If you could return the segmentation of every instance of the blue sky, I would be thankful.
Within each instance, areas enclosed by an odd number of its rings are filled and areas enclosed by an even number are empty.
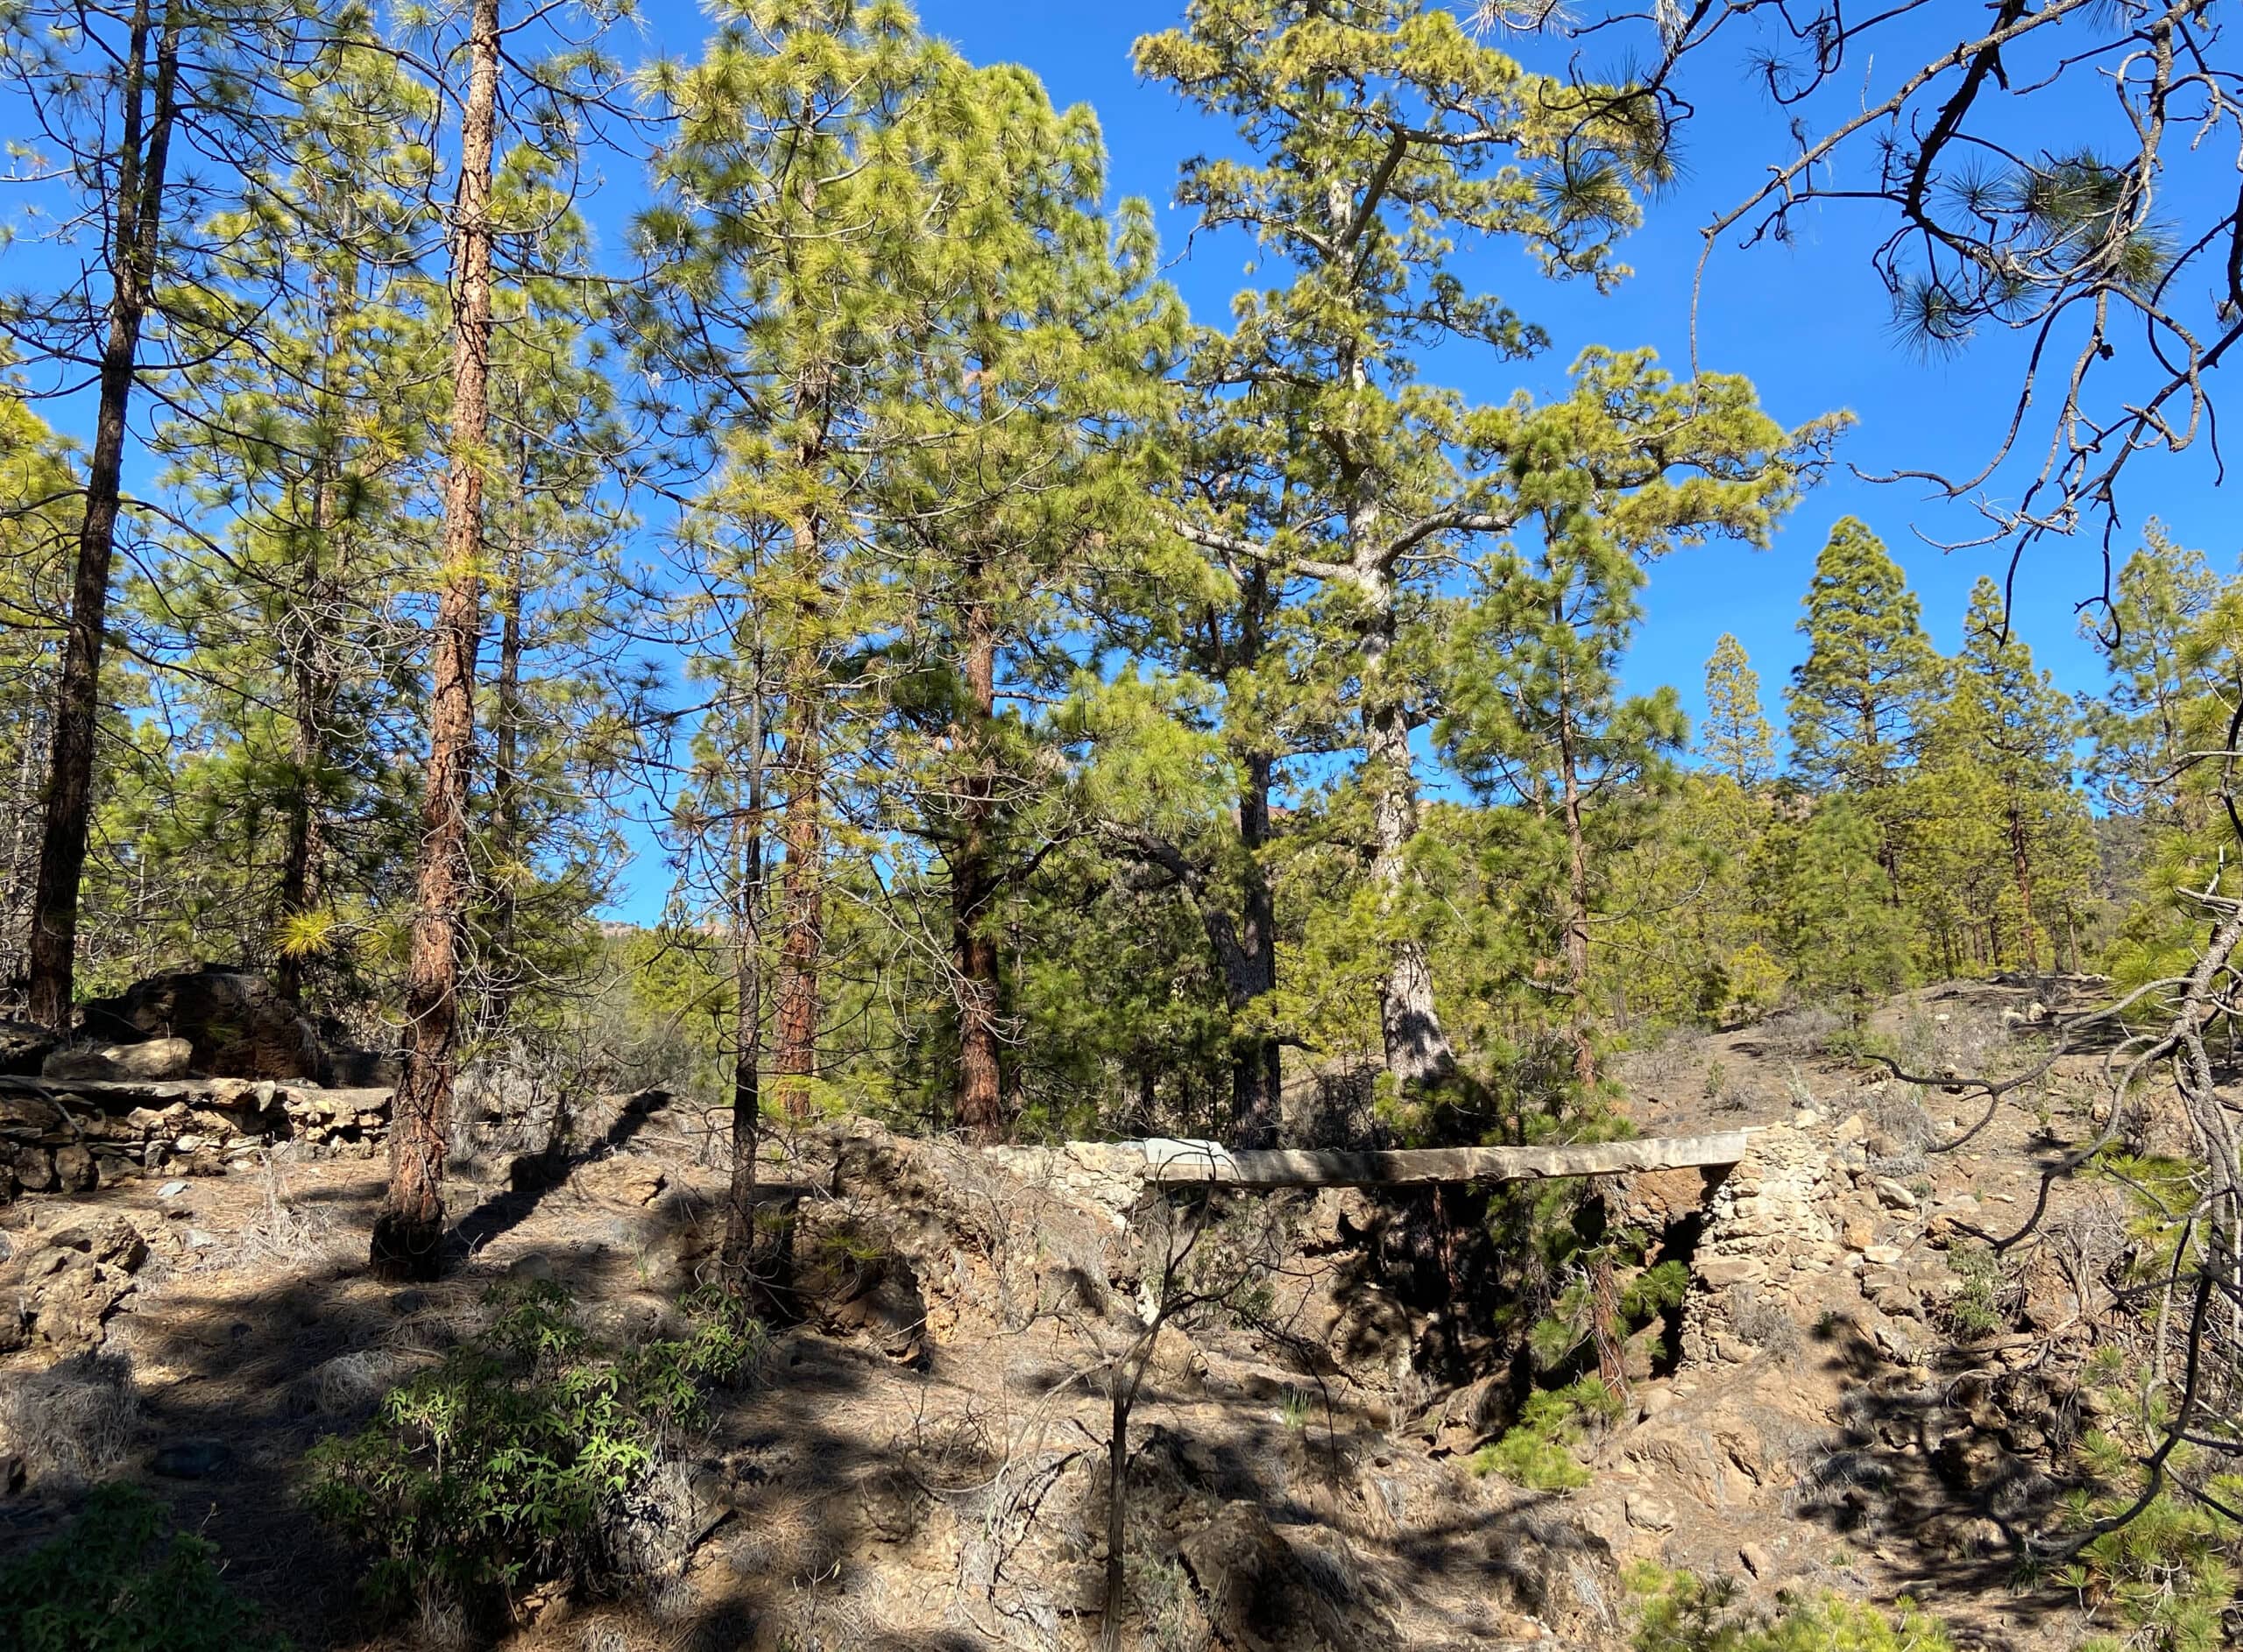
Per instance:
[[[1981,572],[2002,572],[2006,554],[1989,549],[1945,554],[1926,542],[1971,534],[1976,512],[1928,498],[1921,484],[1872,484],[1846,472],[1938,468],[1976,470],[2007,417],[2017,385],[2018,339],[1993,335],[1957,356],[1928,362],[1894,341],[1867,255],[1879,223],[1864,213],[1826,208],[1800,219],[1793,244],[1719,252],[1705,290],[1697,341],[1703,366],[1751,377],[1772,412],[1790,424],[1841,408],[1859,419],[1830,483],[1810,495],[1764,554],[1722,545],[1679,554],[1654,568],[1628,679],[1636,689],[1672,682],[1697,711],[1704,663],[1724,630],[1738,635],[1760,673],[1770,713],[1780,722],[1782,681],[1803,650],[1794,628],[1814,557],[1833,520],[1850,513],[1871,522],[1907,568],[1939,645],[1956,647],[1969,587]],[[1698,112],[1684,134],[1683,175],[1623,250],[1638,273],[1614,295],[1546,280],[1516,246],[1466,248],[1458,266],[1468,283],[1500,295],[1552,335],[1552,349],[1526,364],[1445,352],[1436,376],[1480,400],[1561,392],[1567,364],[1584,345],[1653,346],[1676,371],[1688,368],[1691,279],[1708,215],[1744,195],[1787,145],[1787,113],[1772,108],[1733,54],[1697,64],[1689,88]],[[1094,7],[1060,0],[922,0],[924,23],[977,62],[1018,61],[1039,74],[1058,101],[1093,105],[1107,134],[1114,194],[1142,195],[1155,204],[1171,277],[1199,321],[1220,323],[1245,274],[1249,249],[1237,236],[1192,238],[1190,219],[1170,204],[1178,163],[1192,154],[1229,145],[1230,131],[1182,108],[1169,90],[1137,81],[1129,61],[1133,39],[1180,21],[1184,0],[1114,0]],[[2096,653],[2079,636],[2073,607],[2102,582],[2097,547],[2084,538],[2038,549],[2019,582],[2015,626],[2068,689],[2095,691],[2103,679]],[[2180,458],[2138,462],[2125,506],[2133,526],[2154,512],[2223,569],[2234,566],[2238,538],[2219,515],[2207,442]],[[696,55],[708,20],[689,0],[649,0],[638,43],[615,41],[619,54]],[[2006,117],[2023,149],[2069,141],[2103,109],[2060,88]],[[632,158],[611,155],[591,214],[609,260],[620,264],[623,226],[643,194]],[[668,875],[642,833],[642,853],[626,875],[618,914],[645,920],[661,910]],[[1887,74],[1954,41],[1928,34],[1920,42],[1884,42]],[[83,440],[88,408],[76,397],[46,410],[61,431]],[[1560,67],[1559,47],[1539,42],[1504,44],[1539,67]],[[1982,11],[1953,0],[1928,9],[1928,29]],[[36,280],[35,251],[18,244],[7,284]],[[2178,189],[2223,187],[2215,155]]]
[[[1807,497],[1765,553],[1723,544],[1676,554],[1653,568],[1639,638],[1627,665],[1631,688],[1674,684],[1695,717],[1702,707],[1702,668],[1723,631],[1738,636],[1760,674],[1770,715],[1781,725],[1781,685],[1804,650],[1795,627],[1814,559],[1834,520],[1851,513],[1872,524],[1906,568],[1938,646],[1958,647],[1969,589],[1982,572],[2004,573],[2006,551],[1936,549],[1980,531],[1975,510],[1929,498],[1924,485],[1858,480],[1901,469],[1977,470],[2010,414],[2021,353],[2016,338],[1995,335],[1950,357],[1927,361],[1892,336],[1886,297],[1867,261],[1879,223],[1862,214],[1825,208],[1801,219],[1792,244],[1717,251],[1704,293],[1697,338],[1702,365],[1751,378],[1771,411],[1788,424],[1842,408],[1858,418],[1829,482]],[[1530,364],[1443,358],[1437,377],[1478,399],[1499,400],[1518,389],[1557,395],[1573,357],[1588,343],[1654,348],[1678,373],[1688,368],[1692,278],[1708,216],[1750,192],[1770,158],[1785,153],[1788,113],[1773,109],[1734,58],[1701,65],[1682,152],[1683,175],[1623,250],[1637,274],[1615,294],[1546,280],[1515,246],[1468,248],[1459,267],[1469,283],[1501,295],[1552,335],[1551,349]],[[922,21],[975,62],[1017,61],[1037,71],[1058,102],[1088,102],[1098,111],[1110,152],[1113,191],[1154,203],[1171,275],[1199,321],[1220,323],[1245,275],[1249,247],[1237,236],[1192,238],[1192,221],[1171,201],[1179,161],[1229,145],[1229,130],[1181,106],[1170,90],[1139,81],[1129,64],[1132,40],[1180,21],[1182,0],[1114,0],[1093,6],[1049,0],[921,0]],[[2099,658],[2079,633],[2075,605],[2101,588],[2099,549],[2084,538],[2036,550],[2016,586],[2015,627],[2068,690],[2096,692],[2104,679]],[[2207,443],[2180,457],[2139,463],[2126,506],[2132,525],[2153,513],[2223,568],[2234,566],[2238,538],[2218,515]],[[691,6],[660,0],[645,16],[651,46],[690,55],[704,25]],[[659,869],[642,858],[623,910],[643,918],[660,904]],[[2053,114],[2100,115],[2103,105],[2067,105],[2043,94],[2027,118],[2045,126]],[[1542,42],[1504,43],[1539,67],[1561,62]],[[2051,141],[2027,125],[2025,145]]]

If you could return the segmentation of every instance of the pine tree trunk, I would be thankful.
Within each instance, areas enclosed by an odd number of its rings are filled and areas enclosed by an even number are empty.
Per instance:
[[[325,823],[320,808],[319,778],[329,759],[328,728],[336,690],[336,633],[339,622],[342,551],[335,502],[335,455],[322,450],[313,466],[310,530],[301,570],[297,614],[288,641],[291,787],[278,904],[283,924],[316,912],[324,897]],[[275,986],[290,1002],[301,1001],[304,978],[303,953],[299,946],[284,943],[275,965]],[[328,344],[332,350],[333,329],[329,328]]]
[[[810,1117],[811,1083],[817,1071],[817,1036],[821,1017],[820,969],[824,929],[824,845],[819,797],[822,777],[821,724],[818,686],[799,663],[791,678],[782,719],[783,732],[779,759],[788,788],[780,831],[786,856],[780,892],[780,942],[775,1010],[775,1048],[774,1063],[781,1103],[789,1119],[804,1121]]]
[[[775,999],[775,1069],[781,1104],[789,1119],[807,1120],[817,1065],[817,1039],[821,1017],[820,974],[824,934],[824,837],[822,816],[824,681],[817,632],[824,572],[821,523],[809,517],[797,526],[793,540],[795,602],[799,604],[783,674],[784,697],[779,761],[787,790],[780,831],[786,858],[780,891],[780,939]],[[806,382],[797,396],[797,415],[813,420],[820,392]],[[807,448],[801,458],[806,465],[817,456]]]
[[[440,1268],[444,1209],[441,1185],[456,1058],[459,931],[471,882],[466,856],[470,769],[473,756],[474,689],[481,619],[482,512],[492,329],[492,189],[501,37],[499,0],[475,0],[470,33],[471,81],[463,115],[461,161],[454,213],[454,377],[441,586],[433,637],[430,741],[416,869],[416,907],[406,985],[403,1077],[396,1093],[390,1140],[390,1187],[375,1224],[371,1260],[377,1275],[393,1279],[432,1278]]]
[[[1270,795],[1273,765],[1268,755],[1256,753],[1245,759],[1246,781],[1239,799],[1241,838],[1246,858],[1237,942],[1227,956],[1226,988],[1228,1006],[1235,1019],[1276,987],[1276,923],[1274,898],[1260,854],[1270,839]],[[1282,1053],[1277,1039],[1263,1031],[1247,1035],[1233,1034],[1232,1145],[1245,1149],[1277,1146],[1282,1126]]]
[[[1362,636],[1362,695],[1366,760],[1375,799],[1373,877],[1384,916],[1397,918],[1406,898],[1406,851],[1417,831],[1419,809],[1407,715],[1400,688],[1383,679],[1396,623],[1390,593],[1383,578],[1366,589],[1376,603],[1377,619]],[[1454,1070],[1454,1053],[1435,1007],[1431,974],[1422,942],[1412,936],[1397,936],[1390,942],[1389,966],[1382,993],[1381,1026],[1386,1070],[1405,1092],[1440,1081]]]
[[[990,745],[994,710],[995,630],[979,557],[971,557],[960,572],[965,597],[963,633],[967,724],[959,742],[965,766],[959,782],[959,830],[951,868],[950,892],[959,1029],[959,1063],[954,1105],[959,1124],[977,1143],[994,1143],[1004,1135],[1005,1107],[999,1001],[1001,963],[995,937],[990,930],[990,909],[999,882],[994,867],[994,753]]]
[[[524,783],[520,770],[520,746],[526,716],[521,679],[527,545],[519,529],[507,547],[503,568],[494,715],[492,844],[491,862],[496,872],[492,921],[492,975],[485,1020],[493,1032],[505,1029],[524,974],[518,955],[519,888],[517,868],[524,851],[525,826]],[[521,463],[522,480],[527,486],[527,455]]]
[[[326,597],[322,571],[329,500],[324,477],[315,480],[312,529],[303,566],[302,600],[294,636],[289,639],[290,782],[278,906],[283,923],[308,915],[318,905],[324,836],[316,798],[318,775],[325,761],[324,711],[327,700],[322,656],[325,646],[322,609]],[[300,1002],[304,981],[302,954],[294,937],[285,935],[275,965],[275,984],[282,997]]]
[[[735,1290],[748,1282],[754,1259],[754,1219],[760,1118],[760,1066],[762,1054],[761,909],[763,874],[763,749],[762,687],[760,677],[751,697],[746,836],[734,877],[733,927],[736,1005],[731,1131],[732,1161],[719,1265],[724,1277]]]
[[[1560,803],[1567,850],[1567,899],[1564,936],[1567,984],[1572,1003],[1570,1036],[1574,1048],[1574,1079],[1586,1089],[1597,1083],[1597,1065],[1589,1008],[1590,975],[1590,938],[1588,858],[1574,728],[1569,706],[1561,703],[1558,723],[1561,787]],[[1567,679],[1561,671],[1560,695],[1567,694]]]
[[[180,0],[168,0],[159,26],[152,18],[148,0],[136,0],[120,102],[121,134],[109,251],[112,280],[108,332],[99,368],[96,437],[89,460],[67,626],[50,731],[49,765],[28,947],[29,1013],[34,1021],[67,1030],[71,1025],[79,902],[88,842],[101,667],[116,532],[122,501],[122,465],[141,332],[152,293],[170,142],[175,120],[175,89],[182,27]],[[152,82],[148,59],[152,30],[156,32]]]
[[[2036,974],[2040,967],[2033,907],[2033,893],[2027,825],[2021,804],[2013,796],[2007,812],[2014,876],[2020,900],[2020,928],[2026,971]]]

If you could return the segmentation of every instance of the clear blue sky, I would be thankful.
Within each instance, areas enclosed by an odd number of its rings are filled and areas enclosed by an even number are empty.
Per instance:
[[[1794,244],[1719,253],[1706,290],[1698,339],[1702,365],[1751,377],[1773,413],[1790,423],[1843,407],[1860,420],[1840,457],[1871,475],[1902,468],[1976,469],[2009,414],[2020,350],[2014,337],[1991,337],[1956,357],[1927,363],[1894,341],[1866,255],[1878,222],[1864,215],[1828,208],[1799,222]],[[1560,392],[1567,364],[1583,345],[1654,346],[1677,371],[1688,369],[1691,278],[1709,214],[1744,196],[1787,145],[1787,115],[1772,109],[1736,62],[1702,62],[1688,89],[1699,112],[1685,133],[1684,175],[1623,251],[1638,273],[1615,295],[1546,281],[1514,246],[1468,249],[1461,272],[1548,329],[1553,346],[1525,365],[1445,353],[1435,376],[1480,399]],[[1937,642],[1956,646],[1969,586],[1981,572],[2001,573],[2006,555],[1991,550],[1943,554],[1927,542],[1974,533],[1976,512],[1927,499],[1921,486],[1862,483],[1843,469],[1808,498],[1765,554],[1723,546],[1679,554],[1653,569],[1645,624],[1628,669],[1632,688],[1673,683],[1695,713],[1705,662],[1723,631],[1737,634],[1760,672],[1770,713],[1781,722],[1780,687],[1802,651],[1794,626],[1815,554],[1836,517],[1858,514],[1880,532],[1908,571]],[[1190,221],[1170,204],[1179,161],[1230,143],[1228,130],[1182,109],[1169,91],[1138,82],[1129,63],[1132,39],[1179,22],[1184,0],[922,0],[923,21],[975,62],[1018,61],[1037,72],[1060,102],[1090,102],[1104,124],[1115,194],[1143,195],[1156,205],[1171,275],[1199,320],[1221,322],[1243,275],[1248,247],[1235,236],[1190,241]],[[2073,604],[2100,588],[2097,547],[2084,539],[2038,550],[2018,585],[2017,629],[2068,689],[2095,691],[2103,679],[2098,658],[2077,634]],[[2234,566],[2239,539],[2218,513],[2207,443],[2181,459],[2137,462],[2126,506],[2133,524],[2153,512],[2223,569]],[[689,0],[648,0],[640,43],[614,42],[619,54],[697,55],[708,20]],[[610,260],[620,258],[621,227],[643,194],[633,160],[612,156],[591,212]],[[628,873],[618,914],[644,920],[660,912],[668,877],[657,856],[643,851]],[[2039,124],[2015,134],[2027,149],[2077,141],[2063,104],[2052,121],[2045,97],[2030,109]],[[46,410],[65,434],[87,439],[90,406],[75,398]],[[1957,1],[1928,10],[1929,31],[1982,19],[1982,11]],[[8,284],[36,283],[38,251],[18,245]],[[1558,47],[1510,42],[1538,67],[1559,67]],[[2104,107],[2079,105],[2081,125]]]
[[[1678,554],[1653,568],[1644,624],[1627,669],[1632,688],[1674,684],[1695,718],[1702,705],[1702,667],[1723,631],[1737,635],[1760,673],[1769,715],[1781,725],[1781,685],[1804,651],[1795,626],[1815,556],[1836,519],[1856,514],[1878,529],[1907,571],[1938,646],[1956,648],[1970,586],[1981,572],[2004,573],[2007,552],[1936,549],[1980,531],[1976,511],[1930,498],[1921,484],[1862,482],[1846,466],[1872,476],[1906,468],[1976,471],[2009,416],[2020,355],[2015,338],[1991,336],[1956,357],[1927,361],[1893,339],[1885,295],[1866,260],[1877,222],[1836,208],[1801,220],[1794,244],[1717,253],[1704,294],[1697,338],[1702,365],[1751,378],[1772,413],[1789,424],[1840,408],[1859,419],[1829,483],[1808,497],[1765,553],[1723,545]],[[1461,272],[1546,328],[1553,348],[1532,364],[1445,358],[1434,376],[1481,399],[1561,392],[1567,365],[1584,345],[1652,346],[1679,372],[1688,368],[1692,279],[1707,217],[1743,197],[1787,145],[1787,122],[1735,65],[1704,64],[1692,90],[1698,114],[1684,133],[1683,176],[1623,251],[1637,274],[1615,295],[1548,281],[1512,246],[1468,250]],[[1104,126],[1115,195],[1142,195],[1156,206],[1171,276],[1199,321],[1221,323],[1245,273],[1247,244],[1236,237],[1191,238],[1191,220],[1171,202],[1178,162],[1230,144],[1228,129],[1183,108],[1168,90],[1138,81],[1129,61],[1132,40],[1180,21],[1182,0],[1116,0],[1096,6],[1044,0],[922,0],[923,22],[975,62],[1019,61],[1039,74],[1058,102],[1091,103]],[[2099,690],[2101,662],[2078,632],[2074,605],[2101,588],[2099,551],[2084,538],[2037,550],[2017,585],[2016,628],[2068,690]],[[2234,566],[2238,537],[2218,516],[2206,443],[2182,459],[2139,463],[2126,509],[2133,523],[2153,513],[2223,569]],[[655,50],[690,56],[706,25],[691,5],[657,0],[644,19]],[[620,912],[643,921],[660,908],[662,879],[658,862],[641,857]],[[1543,43],[1505,41],[1506,49],[1554,70],[1561,60]],[[2072,140],[2027,133],[2026,146]]]

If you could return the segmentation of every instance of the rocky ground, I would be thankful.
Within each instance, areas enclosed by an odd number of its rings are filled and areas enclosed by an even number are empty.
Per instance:
[[[1632,1356],[1625,1415],[1585,1449],[1593,1478],[1581,1491],[1532,1493],[1470,1469],[1471,1452],[1507,1420],[1499,1381],[1434,1385],[1419,1369],[1430,1315],[1383,1286],[1368,1253],[1383,1213],[1364,1194],[1285,1195],[1284,1253],[1250,1315],[1207,1314],[1161,1333],[1132,1424],[1129,1550],[1135,1625],[1157,1648],[1446,1648],[1624,1644],[1625,1564],[1638,1558],[1737,1576],[1759,1592],[1805,1583],[1880,1600],[1909,1592],[1986,1648],[2066,1648],[2094,1628],[2070,1597],[2014,1588],[2018,1545],[2061,1494],[2061,1451],[2094,1401],[2071,1386],[2063,1352],[2087,1338],[2125,1225],[2108,1188],[2066,1182],[1985,1330],[1964,1312],[1991,1288],[1955,1265],[1977,1232],[2008,1232],[2034,1205],[2042,1167],[2090,1126],[2094,1058],[2070,1057],[1982,1122],[1832,1052],[1826,1027],[1796,1021],[1640,1051],[1622,1075],[1644,1133],[1764,1125],[1750,1159],[1724,1176],[1639,1176],[1617,1200],[1695,1271],[1674,1357]],[[631,1603],[532,1602],[507,1644],[520,1648],[1068,1648],[1094,1639],[1104,1567],[1106,1405],[1099,1379],[1157,1293],[1158,1250],[1123,1218],[1129,1192],[858,1123],[775,1145],[770,1175],[788,1184],[801,1322],[777,1334],[761,1373],[690,1445],[696,1543],[676,1576]],[[507,1276],[558,1280],[612,1332],[652,1332],[707,1263],[721,1181],[710,1122],[648,1098],[587,1121],[600,1146],[547,1177],[489,1168],[452,1190],[463,1256],[442,1285],[399,1289],[371,1281],[360,1266],[380,1183],[379,1161],[284,1152],[204,1165],[224,1174],[129,1177],[74,1197],[27,1195],[0,1214],[0,1308],[18,1307],[0,1375],[0,1549],[49,1533],[87,1473],[140,1477],[224,1550],[230,1576],[307,1648],[428,1645],[438,1626],[371,1627],[355,1601],[356,1558],[336,1551],[297,1503],[304,1451],[365,1416],[378,1394],[474,1331],[487,1288]],[[1872,1028],[1913,1072],[2021,1064],[2042,1012],[2032,987],[1937,988],[1886,1007]]]

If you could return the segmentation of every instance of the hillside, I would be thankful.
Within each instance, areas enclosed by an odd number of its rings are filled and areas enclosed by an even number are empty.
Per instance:
[[[1444,1382],[1424,1368],[1442,1315],[1390,1266],[1405,1203],[1356,1190],[1232,1197],[1256,1302],[1182,1314],[1158,1331],[1130,1425],[1127,1548],[1131,1643],[1168,1648],[1624,1647],[1634,1620],[1627,1571],[1637,1561],[1740,1578],[1754,1600],[1805,1588],[1884,1602],[1906,1592],[1942,1616],[1962,1644],[2067,1648],[2102,1624],[2070,1592],[2020,1587],[2021,1544],[2055,1523],[2075,1441],[2104,1401],[2081,1377],[2126,1210],[2109,1183],[2059,1182],[2040,1238],[1988,1277],[1959,1263],[1971,1228],[2005,1232],[2032,1210],[2054,1144],[2089,1127],[2092,1056],[2072,1056],[1952,1153],[1934,1149],[1968,1124],[1780,1023],[1639,1055],[1628,1077],[1645,1133],[1712,1120],[1764,1127],[1734,1170],[1644,1175],[1612,1197],[1692,1278],[1681,1308],[1631,1352],[1624,1407],[1574,1441],[1578,1488],[1532,1490],[1489,1468],[1486,1451],[1518,1419],[1506,1372]],[[619,1601],[528,1590],[506,1647],[1075,1647],[1093,1640],[1103,1600],[1107,1372],[1144,1322],[1170,1230],[1135,1189],[1067,1173],[1064,1155],[977,1150],[841,1120],[770,1148],[766,1210],[792,1210],[787,1323],[689,1436],[634,1515],[649,1565]],[[156,1487],[178,1521],[218,1543],[230,1580],[308,1648],[433,1645],[442,1616],[385,1630],[359,1600],[360,1556],[303,1513],[307,1453],[488,1324],[494,1285],[558,1284],[596,1333],[625,1345],[676,1330],[683,1295],[709,1265],[723,1193],[709,1120],[644,1096],[584,1125],[599,1132],[548,1187],[458,1189],[464,1260],[442,1283],[395,1289],[366,1276],[364,1245],[384,1183],[357,1147],[287,1148],[219,1175],[127,1180],[81,1197],[25,1196],[5,1213],[7,1284],[34,1309],[28,1340],[5,1360],[6,1542],[18,1550],[56,1528],[75,1480],[121,1475]],[[2031,1047],[2029,988],[1935,988],[1889,1004],[1872,1023],[1935,1055],[2013,1060]],[[67,1280],[124,1288],[107,1312],[57,1313]]]

